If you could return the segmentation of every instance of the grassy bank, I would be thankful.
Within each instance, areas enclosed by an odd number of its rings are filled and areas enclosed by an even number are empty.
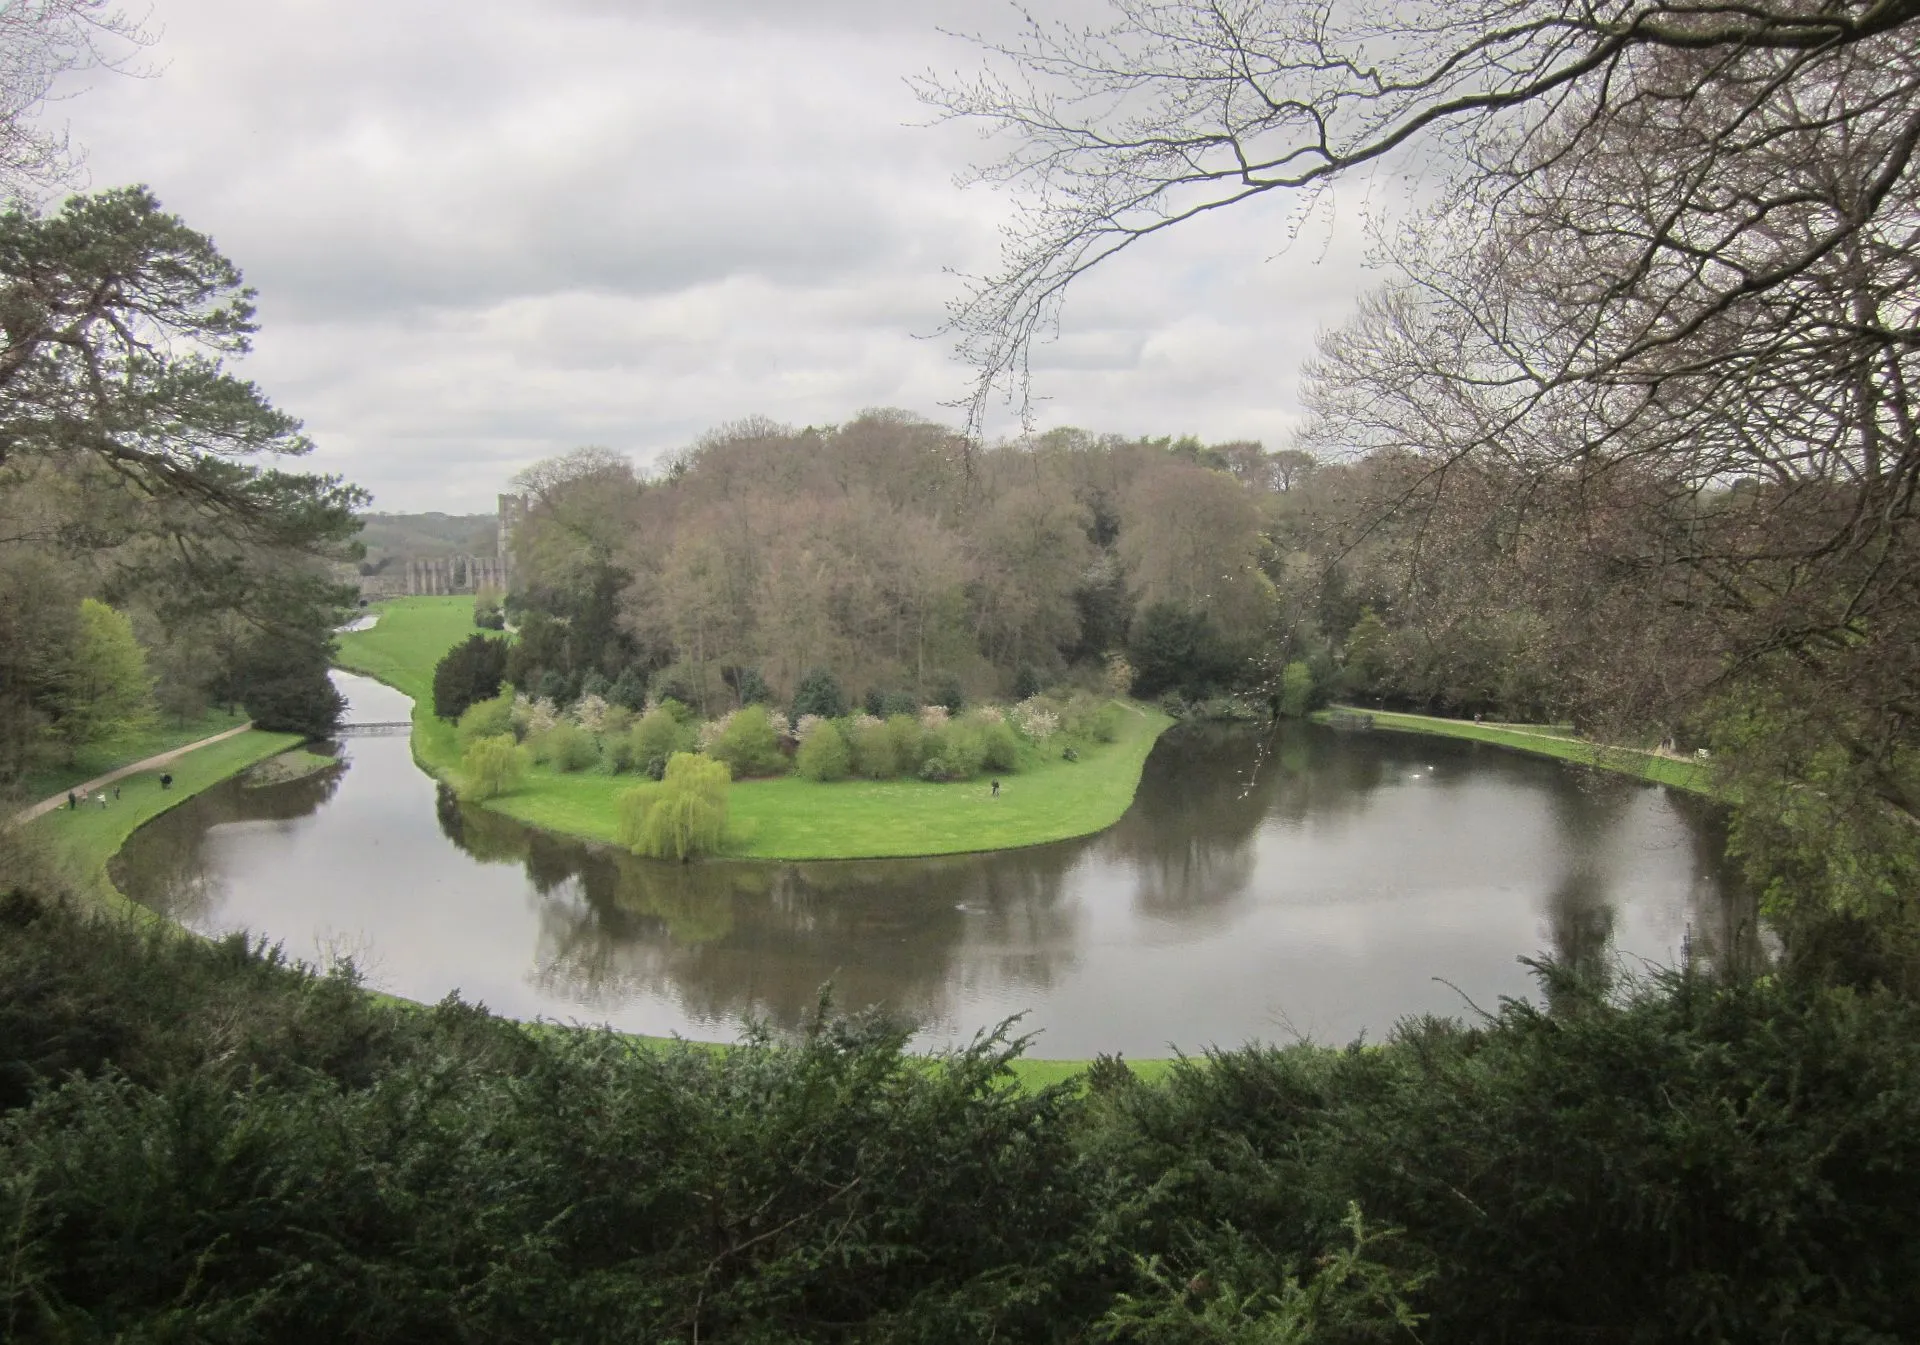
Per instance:
[[[76,809],[59,808],[26,825],[28,838],[47,847],[75,890],[98,902],[103,909],[139,910],[114,889],[107,875],[107,863],[140,825],[253,764],[285,751],[301,741],[296,734],[253,731],[243,733],[184,755],[163,769],[174,777],[170,789],[161,789],[159,770],[132,775],[119,782],[117,800],[109,786],[107,807],[85,804]]]
[[[1374,729],[1452,737],[1483,742],[1602,769],[1701,794],[1713,793],[1711,768],[1703,763],[1667,757],[1646,750],[1595,744],[1573,736],[1564,725],[1527,726],[1486,724],[1424,715],[1337,707],[1314,715],[1315,721],[1326,722],[1335,714],[1363,714],[1370,718]]]
[[[23,774],[19,793],[29,803],[55,795],[80,783],[98,778],[127,763],[142,760],[221,733],[248,721],[245,712],[210,709],[198,717],[182,721],[169,718],[138,733],[81,749],[71,763],[49,764]]]
[[[729,794],[734,836],[728,855],[741,858],[795,860],[911,857],[1015,848],[1091,834],[1112,825],[1129,807],[1154,741],[1173,721],[1149,708],[1125,714],[1116,742],[1086,751],[1077,763],[1054,759],[1002,779],[1002,795],[994,799],[985,780],[939,784],[916,781],[846,781],[824,786],[794,777],[740,782]],[[452,726],[430,714],[433,666],[447,649],[472,632],[470,598],[410,598],[383,604],[375,627],[340,637],[340,666],[378,678],[415,698],[413,754],[431,773],[450,781],[458,778],[459,750]],[[521,787],[485,806],[544,829],[608,843],[616,836],[616,799],[636,778],[534,769]]]
[[[247,772],[242,782],[244,788],[262,788],[288,783],[337,767],[340,763],[340,757],[296,747],[260,762]]]
[[[341,633],[337,638],[339,667],[376,678],[414,698],[418,720],[420,711],[430,716],[432,676],[437,662],[453,645],[478,632],[473,623],[474,600],[470,596],[402,598],[381,602],[369,610],[379,615],[376,624],[368,630]]]

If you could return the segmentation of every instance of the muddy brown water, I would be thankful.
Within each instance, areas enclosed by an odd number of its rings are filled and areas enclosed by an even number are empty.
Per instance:
[[[1541,955],[1636,970],[1692,957],[1749,958],[1757,941],[1751,903],[1733,890],[1715,817],[1699,801],[1665,789],[1474,743],[1288,724],[1279,729],[1178,728],[1157,744],[1130,812],[1100,836],[997,854],[914,861],[658,864],[534,830],[457,802],[414,765],[404,736],[344,739],[339,768],[267,788],[230,780],[142,828],[113,863],[116,882],[131,896],[205,934],[250,929],[311,960],[351,955],[375,987],[426,1002],[456,991],[499,1012],[710,1040],[732,1040],[750,1018],[789,1028],[806,1020],[827,982],[843,1008],[880,1004],[921,1024],[920,1045],[939,1046],[1023,1012],[1036,1056],[1073,1059],[1116,1050],[1136,1058],[1258,1041],[1379,1039],[1407,1014],[1465,1015],[1537,989],[1523,958]],[[336,674],[358,721],[404,719],[407,699],[368,678]]]

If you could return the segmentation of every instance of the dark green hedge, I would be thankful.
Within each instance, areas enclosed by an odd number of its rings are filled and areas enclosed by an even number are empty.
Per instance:
[[[605,1033],[523,1028],[456,1001],[415,1009],[366,996],[348,974],[313,975],[239,939],[209,944],[90,921],[15,893],[0,902],[0,1332],[18,1340],[817,1341],[1890,1341],[1920,1339],[1920,1015],[1899,999],[1771,981],[1730,989],[1675,975],[1615,1003],[1560,977],[1549,1013],[1515,1005],[1481,1028],[1414,1023],[1384,1048],[1241,1050],[1191,1062],[1154,1087],[1103,1060],[1080,1091],[1013,1088],[1002,1038],[929,1062],[905,1054],[899,1027],[825,1013],[801,1040],[653,1050]]]

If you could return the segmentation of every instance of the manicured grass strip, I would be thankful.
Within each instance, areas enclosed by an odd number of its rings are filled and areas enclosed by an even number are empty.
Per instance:
[[[1372,711],[1350,707],[1334,707],[1313,717],[1323,723],[1333,715],[1367,715],[1376,729],[1454,737],[1484,742],[1624,774],[1700,794],[1714,793],[1711,766],[1668,757],[1640,749],[1595,744],[1559,733],[1560,726],[1546,726],[1538,730],[1397,712]]]
[[[58,808],[28,824],[29,834],[49,844],[78,889],[96,899],[105,909],[140,910],[114,889],[107,875],[107,863],[140,825],[254,763],[289,749],[301,741],[298,734],[261,732],[255,729],[187,754],[163,768],[174,777],[172,787],[163,791],[158,780],[162,771],[142,772],[119,781],[121,797],[104,808],[86,802],[76,809]]]
[[[824,786],[795,777],[737,782],[729,793],[732,832],[729,856],[775,860],[915,857],[1014,848],[1089,834],[1113,825],[1131,804],[1148,753],[1171,719],[1155,711],[1124,716],[1116,742],[1085,751],[1077,763],[1054,758],[1001,779],[1002,795],[993,798],[988,779],[938,784],[911,780],[845,781]],[[634,784],[633,778],[534,770],[519,789],[487,805],[530,825],[606,842],[616,838],[618,794]],[[436,733],[419,755],[432,765],[446,751]]]
[[[413,700],[411,750],[416,761],[433,777],[457,783],[460,753],[454,725],[432,715],[432,680],[435,667],[448,650],[480,630],[473,623],[473,599],[469,596],[399,598],[379,603],[370,609],[379,619],[372,629],[338,635],[336,664],[343,669],[374,678],[408,695]]]
[[[46,765],[23,775],[19,793],[27,801],[37,801],[63,792],[76,785],[105,775],[127,763],[139,761],[212,736],[248,722],[246,712],[211,709],[201,716],[182,722],[168,719],[146,730],[82,749],[71,764]]]

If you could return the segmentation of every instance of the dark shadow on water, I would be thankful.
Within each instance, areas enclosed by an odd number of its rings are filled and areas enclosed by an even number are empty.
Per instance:
[[[215,827],[237,823],[261,824],[290,823],[315,815],[339,792],[345,774],[345,762],[296,779],[269,785],[254,785],[245,773],[217,784],[142,827],[108,863],[109,876],[115,885],[147,906],[192,927],[206,918],[219,897],[219,876],[209,859],[208,840]],[[306,750],[337,755],[336,744],[307,743]]]

